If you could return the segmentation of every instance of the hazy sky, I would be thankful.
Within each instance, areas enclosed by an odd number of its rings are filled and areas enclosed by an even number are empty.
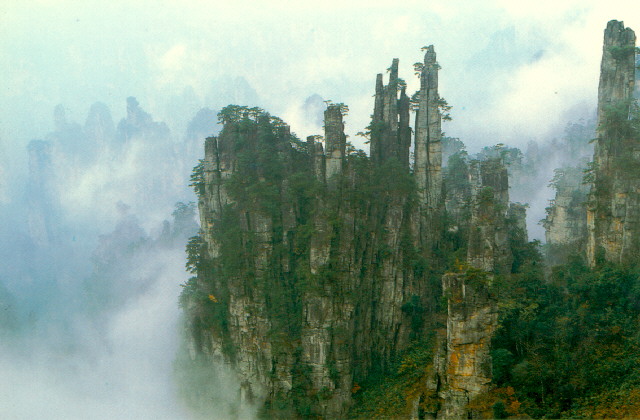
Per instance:
[[[3,2],[0,6],[0,89],[0,136],[5,152],[51,130],[53,106],[64,103],[70,118],[83,124],[89,106],[98,100],[108,104],[117,122],[125,113],[125,97],[136,96],[143,108],[178,131],[200,106],[218,106],[230,98],[222,93],[237,76],[244,77],[257,94],[256,103],[290,122],[301,138],[317,129],[301,119],[300,105],[313,93],[351,106],[346,129],[352,135],[368,124],[376,74],[384,71],[394,57],[400,58],[400,72],[413,88],[417,83],[411,64],[421,59],[420,47],[434,43],[441,66],[441,93],[453,107],[453,121],[443,127],[449,135],[460,137],[472,147],[493,143],[523,144],[531,138],[544,138],[551,127],[564,126],[568,111],[575,118],[595,106],[603,29],[609,19],[624,20],[625,24],[640,31],[640,8],[635,0],[441,1],[366,2],[362,1],[322,1],[308,7],[304,2],[274,1],[151,1],[24,0]]]

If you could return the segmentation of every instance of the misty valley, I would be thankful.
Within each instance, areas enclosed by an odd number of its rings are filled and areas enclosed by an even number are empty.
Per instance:
[[[281,118],[262,105],[261,88],[240,76],[218,83],[218,97],[208,106],[198,106],[191,88],[167,112],[168,122],[159,121],[141,95],[121,98],[122,116],[100,101],[78,116],[62,103],[52,108],[49,129],[0,161],[0,207],[5,222],[0,226],[0,360],[4,379],[0,388],[0,419],[326,419],[639,418],[640,414],[640,56],[634,31],[615,19],[606,24],[602,45],[590,45],[602,56],[592,106],[578,118],[567,117],[552,138],[528,138],[513,146],[496,137],[480,146],[448,133],[449,120],[464,119],[464,104],[445,100],[448,52],[434,43],[415,51],[415,65],[389,56],[390,67],[368,69],[369,126],[347,129],[361,108],[311,92]],[[188,118],[179,119],[177,109],[190,109]]]

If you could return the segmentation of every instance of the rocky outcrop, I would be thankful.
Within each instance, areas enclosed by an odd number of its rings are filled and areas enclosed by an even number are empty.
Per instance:
[[[543,222],[545,230],[545,238],[549,248],[548,259],[552,265],[563,262],[568,253],[584,253],[587,236],[587,217],[586,204],[589,187],[583,183],[583,169],[570,167],[557,171],[551,184],[555,190],[555,196],[547,210],[547,215]]]
[[[120,140],[126,142],[137,137],[147,139],[165,139],[169,137],[169,130],[165,123],[153,121],[152,116],[146,112],[140,107],[139,103],[135,97],[127,97],[127,114],[126,118],[121,120],[117,128],[117,133]]]
[[[416,112],[415,134],[415,163],[414,170],[419,197],[427,210],[433,212],[441,209],[442,189],[442,140],[440,103],[441,99],[438,92],[438,74],[439,66],[436,60],[436,54],[432,45],[427,47],[420,78],[420,89],[418,95],[418,108]]]
[[[442,290],[447,299],[446,339],[441,336],[434,362],[434,377],[426,384],[442,401],[441,405],[431,416],[439,419],[462,418],[473,418],[480,415],[469,408],[469,403],[489,390],[492,377],[491,340],[498,323],[497,299],[492,292],[492,285],[497,274],[508,275],[511,271],[512,258],[510,248],[510,240],[526,241],[525,207],[518,203],[509,205],[507,169],[498,158],[482,161],[470,161],[468,188],[463,190],[461,180],[456,191],[469,191],[471,216],[468,229],[467,264],[459,263],[459,272],[445,274],[442,279]],[[508,219],[514,228],[508,230]]]
[[[344,125],[342,119],[342,114],[340,106],[329,106],[325,112],[325,143],[326,165],[326,180],[334,184],[336,179],[343,173],[343,166],[346,144],[346,138],[344,132]]]
[[[416,188],[408,164],[409,130],[396,137],[393,127],[376,140],[378,165],[359,152],[347,152],[342,103],[326,108],[324,143],[319,136],[309,136],[304,144],[292,136],[286,124],[260,110],[230,106],[219,114],[225,126],[219,136],[205,140],[205,158],[192,177],[198,195],[202,234],[190,244],[197,276],[185,286],[183,303],[188,313],[193,353],[228,364],[237,372],[244,399],[264,403],[265,413],[272,416],[303,416],[344,417],[350,408],[354,384],[362,381],[372,372],[386,372],[397,354],[408,346],[411,336],[424,330],[428,315],[434,312],[440,290],[430,285],[427,257],[416,224],[423,207],[411,198]],[[408,122],[408,98],[394,88],[386,91],[382,121]],[[398,164],[399,149],[391,139],[403,138],[405,163]],[[391,78],[397,80],[397,64]]]
[[[464,246],[468,240],[468,230],[471,218],[471,185],[469,179],[469,165],[466,154],[462,153],[456,153],[449,157],[447,167],[445,167],[443,181],[447,227],[446,228],[450,234],[456,235],[460,246]]]
[[[414,151],[415,155],[414,174],[421,211],[419,221],[420,236],[423,240],[423,246],[428,249],[437,248],[440,238],[443,204],[442,187],[442,135],[441,126],[442,116],[440,110],[442,100],[439,95],[438,88],[438,72],[440,67],[436,60],[436,52],[431,44],[426,50],[420,74],[420,89],[417,95],[417,107],[415,121],[415,144]]]
[[[509,208],[508,183],[508,176],[506,167],[497,159],[491,159],[484,161],[472,161],[470,167],[470,176],[472,199],[471,224],[467,254],[467,262],[473,267],[486,272],[503,274],[510,273],[512,260],[509,244],[509,239],[507,225],[507,213]]]
[[[451,419],[472,418],[473,414],[467,406],[476,397],[488,391],[492,376],[491,339],[497,326],[498,316],[497,299],[487,290],[492,277],[484,273],[464,274],[449,273],[443,277],[443,291],[448,297],[448,312],[445,361],[439,395],[444,403],[436,416],[440,419]]]
[[[89,138],[86,140],[92,142],[97,146],[98,150],[103,150],[112,144],[115,138],[115,127],[109,108],[103,103],[97,102],[91,106],[85,123],[84,130],[85,135]]]
[[[205,159],[196,167],[192,178],[199,200],[202,233],[189,242],[189,266],[198,274],[185,285],[182,300],[187,316],[193,357],[224,362],[237,373],[243,399],[259,403],[266,417],[303,417],[344,418],[352,403],[352,393],[373,373],[388,374],[397,356],[407,349],[413,339],[435,329],[437,308],[443,288],[450,298],[447,328],[436,363],[435,393],[444,400],[439,417],[465,413],[468,401],[487,388],[491,378],[489,344],[496,322],[496,305],[488,289],[495,273],[509,273],[511,266],[506,220],[508,215],[521,227],[525,208],[508,207],[507,169],[497,160],[467,163],[462,156],[449,188],[455,198],[444,199],[441,162],[440,99],[437,89],[437,66],[433,46],[425,54],[418,105],[414,171],[409,164],[409,100],[399,83],[397,59],[393,61],[387,86],[377,77],[374,115],[371,126],[371,158],[346,146],[342,104],[329,105],[325,112],[324,137],[310,135],[304,143],[291,134],[287,124],[257,108],[228,106],[218,116],[225,125],[219,136],[205,140]],[[462,272],[444,275],[443,251],[436,246],[443,237],[445,201],[460,236],[464,231],[469,263]]]
[[[637,171],[640,166],[640,134],[635,126],[632,99],[635,81],[635,33],[621,22],[613,20],[609,22],[604,34],[604,43],[598,92],[598,117],[597,140],[595,148],[592,173],[593,181],[589,197],[587,212],[588,238],[587,247],[587,257],[590,264],[594,266],[599,259],[617,262],[625,262],[637,259],[640,248],[640,178]]]
[[[370,155],[373,163],[379,165],[388,159],[395,159],[403,166],[409,168],[409,151],[411,144],[411,131],[409,118],[410,110],[410,101],[406,93],[406,83],[398,77],[398,59],[394,59],[390,68],[389,83],[384,87],[382,74],[377,74],[373,117],[370,128],[371,132]]]
[[[526,216],[528,205],[520,203],[509,203],[509,208],[507,214],[507,219],[512,225],[512,232],[510,232],[510,237],[517,236],[517,240],[523,243],[529,242],[527,229],[526,222]]]

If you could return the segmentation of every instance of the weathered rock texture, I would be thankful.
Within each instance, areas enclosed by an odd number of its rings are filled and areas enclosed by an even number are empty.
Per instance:
[[[342,175],[346,144],[346,138],[344,132],[344,125],[342,119],[342,114],[339,106],[330,106],[325,112],[325,131],[326,175],[326,179],[335,185],[334,178]]]
[[[190,319],[193,352],[233,365],[243,385],[242,395],[249,400],[265,401],[265,414],[273,416],[302,416],[317,415],[332,418],[345,416],[351,403],[352,387],[373,371],[386,371],[395,356],[408,346],[411,337],[423,330],[428,314],[434,311],[439,290],[430,283],[430,268],[415,224],[421,209],[414,198],[415,188],[408,164],[398,164],[395,145],[384,143],[392,150],[378,149],[379,168],[360,152],[347,153],[340,105],[330,105],[325,113],[324,148],[318,136],[310,136],[304,144],[292,136],[284,123],[264,113],[239,107],[223,110],[224,129],[219,136],[206,139],[205,158],[194,174],[194,185],[198,191],[202,235],[192,240],[193,260],[198,276],[188,283],[182,298]],[[387,105],[404,101],[388,95]]]
[[[635,46],[636,38],[634,32],[619,21],[609,21],[604,34],[604,43],[598,94],[598,118],[597,139],[594,155],[593,182],[590,194],[587,213],[588,227],[587,258],[592,266],[601,258],[609,261],[622,262],[636,260],[640,249],[640,141],[638,137],[637,122],[631,119],[633,109],[632,100],[635,78]]]
[[[382,74],[377,74],[375,94],[374,111],[370,128],[371,132],[370,155],[373,163],[378,165],[389,159],[395,159],[405,167],[409,167],[409,152],[411,144],[411,131],[409,118],[410,112],[410,101],[406,93],[406,88],[398,76],[398,59],[394,59],[389,70],[390,74],[388,85],[384,86]],[[398,99],[398,92],[401,93]]]
[[[371,158],[346,146],[342,105],[329,105],[325,113],[324,143],[319,136],[310,136],[304,143],[292,136],[287,125],[259,109],[229,106],[219,114],[224,126],[219,136],[206,139],[204,161],[194,169],[193,183],[198,193],[202,233],[190,241],[189,267],[198,274],[185,285],[182,299],[188,318],[193,356],[224,362],[237,372],[244,399],[261,403],[265,417],[346,417],[351,404],[353,390],[373,373],[388,373],[394,359],[408,347],[412,339],[433,330],[442,287],[450,297],[446,340],[436,361],[435,393],[445,400],[439,417],[465,413],[467,402],[486,388],[491,378],[489,344],[496,320],[495,304],[488,290],[493,274],[510,272],[511,257],[505,219],[508,212],[508,182],[505,167],[498,161],[490,160],[468,164],[463,156],[457,164],[461,174],[450,174],[449,187],[454,198],[446,200],[443,193],[440,117],[435,51],[429,46],[425,56],[418,103],[414,171],[410,171],[409,99],[399,85],[397,60],[393,61],[387,86],[377,77],[375,107],[371,128]],[[469,270],[442,278],[447,250],[468,250]],[[440,250],[445,225],[462,241],[449,240]],[[525,209],[512,208],[512,217],[521,224]],[[445,202],[454,222],[445,223]],[[420,396],[411,405],[420,406]]]
[[[427,246],[437,246],[442,227],[441,223],[443,206],[442,187],[442,135],[441,126],[442,118],[440,108],[442,101],[438,91],[438,72],[440,67],[436,60],[436,54],[432,45],[426,48],[420,79],[420,90],[417,95],[418,103],[415,122],[415,154],[414,173],[418,196],[421,207],[420,224],[421,235],[427,239]]]
[[[471,218],[471,202],[472,198],[471,189],[471,185],[469,179],[469,165],[467,161],[466,154],[458,153],[454,153],[448,160],[448,164],[444,171],[444,175],[443,179],[446,216],[446,227],[448,234],[455,238],[458,247],[465,247],[468,241],[468,235]]]
[[[473,267],[483,271],[504,274],[511,272],[512,256],[510,251],[507,224],[507,216],[509,205],[507,169],[498,158],[484,161],[472,161],[470,168],[470,178],[472,197],[471,225],[467,255],[467,262]]]
[[[433,46],[429,46],[426,51],[420,81],[420,89],[418,97],[418,108],[416,112],[416,118],[415,165],[414,169],[419,197],[428,209],[437,210],[441,208],[442,190],[442,149],[441,142],[442,138],[440,105],[441,99],[438,92],[438,74],[439,66],[436,60],[436,55]]]
[[[526,241],[526,235],[523,231],[525,207],[518,204],[509,205],[507,169],[498,158],[484,161],[472,161],[469,166],[469,185],[471,218],[468,226],[467,267],[461,266],[462,272],[445,274],[442,279],[443,292],[448,300],[448,307],[446,343],[436,355],[434,363],[437,379],[429,382],[442,400],[442,406],[432,415],[438,418],[470,418],[475,415],[467,406],[473,399],[488,391],[492,376],[491,339],[497,326],[498,317],[497,300],[492,294],[490,288],[496,274],[506,275],[511,272],[512,259],[509,241],[515,239],[509,235],[521,235],[516,239]],[[507,220],[512,220],[513,228],[509,230]]]
[[[546,241],[549,248],[548,259],[552,265],[562,263],[568,254],[584,252],[587,238],[587,219],[586,204],[589,187],[582,182],[584,173],[582,169],[570,167],[557,171],[552,184],[556,191],[555,196],[547,210],[547,216],[543,221]]]
[[[470,418],[474,415],[469,410],[468,405],[474,398],[488,391],[492,376],[491,339],[497,326],[498,316],[497,300],[489,293],[488,285],[492,277],[484,273],[462,274],[450,273],[443,276],[443,291],[448,297],[448,312],[445,363],[440,385],[439,395],[444,403],[437,414],[437,418],[448,419]]]

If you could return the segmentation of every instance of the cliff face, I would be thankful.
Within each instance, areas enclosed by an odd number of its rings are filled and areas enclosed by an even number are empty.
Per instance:
[[[433,376],[427,388],[443,402],[432,414],[442,418],[468,414],[467,403],[486,390],[491,379],[490,341],[497,322],[496,304],[490,289],[494,276],[509,274],[512,264],[508,219],[526,242],[523,206],[509,205],[507,171],[499,158],[468,162],[462,155],[449,168],[446,197],[443,188],[440,113],[443,101],[439,98],[434,47],[428,47],[421,70],[421,88],[416,97],[415,161],[410,165],[409,99],[398,76],[398,62],[394,59],[386,87],[380,74],[376,80],[375,107],[371,125],[371,157],[346,145],[342,104],[329,105],[324,114],[324,137],[310,136],[303,143],[295,137],[284,122],[259,109],[230,105],[218,115],[224,127],[219,136],[206,139],[204,160],[195,168],[192,180],[198,194],[202,233],[189,241],[189,268],[197,275],[186,283],[181,301],[187,312],[192,357],[218,361],[230,366],[240,378],[242,400],[257,402],[266,417],[346,417],[352,403],[352,396],[368,378],[389,373],[394,361],[415,340],[438,328],[438,307],[443,291],[448,298],[447,333],[440,343]],[[449,251],[455,251],[468,261],[459,272],[443,275]],[[415,412],[429,396],[419,393],[407,399]]]
[[[406,85],[398,76],[398,59],[394,59],[389,69],[390,73],[388,85],[384,86],[382,73],[377,75],[375,92],[374,111],[371,126],[371,141],[370,156],[374,164],[380,164],[389,159],[395,159],[408,169],[409,163],[409,151],[411,144],[411,131],[409,118],[410,112],[410,101],[406,93]],[[398,99],[398,92],[401,93]]]
[[[556,189],[555,197],[547,209],[547,216],[543,221],[546,241],[549,247],[548,260],[552,265],[562,263],[568,253],[584,252],[587,238],[587,217],[586,204],[589,187],[583,184],[583,170],[579,168],[566,168],[557,172],[552,182],[552,186]]]
[[[526,229],[524,225],[525,207],[517,204],[509,205],[507,169],[498,158],[482,161],[471,161],[469,167],[467,188],[461,188],[465,184],[461,181],[456,191],[469,191],[468,201],[471,217],[468,223],[467,265],[461,265],[458,273],[447,273],[442,278],[442,290],[447,299],[446,339],[441,338],[439,348],[434,360],[435,378],[430,381],[430,388],[441,398],[442,404],[432,415],[438,418],[470,418],[476,416],[469,407],[469,403],[479,396],[488,391],[492,376],[491,340],[498,323],[498,311],[497,300],[491,289],[496,275],[509,275],[513,259],[510,249],[510,241],[517,240],[526,242]]]
[[[414,173],[419,200],[422,204],[422,210],[420,216],[420,233],[425,239],[425,246],[437,246],[442,226],[441,222],[443,205],[442,188],[442,134],[441,127],[442,119],[441,110],[442,100],[438,92],[438,74],[439,66],[436,60],[436,52],[431,44],[426,49],[420,77],[420,89],[417,96],[418,104],[415,122],[415,156]]]
[[[593,181],[587,210],[588,230],[587,255],[590,264],[594,265],[600,257],[609,261],[620,262],[630,261],[637,256],[640,249],[640,172],[640,141],[632,98],[635,81],[635,33],[621,22],[610,20],[604,34],[604,43],[598,94],[598,119],[597,138],[592,171]]]
[[[497,326],[498,316],[497,300],[489,291],[488,286],[492,277],[484,273],[464,274],[449,273],[443,276],[443,291],[448,297],[448,310],[446,344],[446,352],[440,354],[436,364],[442,366],[440,377],[438,394],[444,403],[437,413],[438,419],[471,418],[473,414],[468,406],[475,398],[488,391],[492,376],[491,339]]]
[[[439,148],[429,144],[439,142],[439,121],[430,121],[429,129],[415,139],[428,153],[413,164],[422,168],[420,183],[409,171],[409,100],[403,88],[398,92],[398,61],[394,60],[388,85],[383,87],[381,75],[377,79],[375,108],[371,129],[371,159],[361,152],[347,151],[343,120],[343,105],[330,105],[325,112],[324,142],[319,136],[310,136],[304,144],[291,135],[287,125],[258,109],[229,106],[219,114],[225,126],[219,136],[206,139],[205,158],[194,174],[194,185],[199,193],[202,236],[191,241],[196,276],[185,287],[183,302],[189,316],[193,353],[233,365],[241,380],[244,399],[263,401],[267,415],[343,417],[350,407],[353,386],[373,372],[385,372],[396,355],[408,346],[411,337],[421,333],[435,309],[440,289],[431,272],[437,268],[426,246],[430,239],[421,223],[425,213],[442,211]],[[437,83],[430,86],[420,104],[421,114],[437,120]],[[432,49],[429,63],[424,72],[437,72]],[[416,183],[422,184],[422,194],[416,194]],[[422,77],[423,83],[436,77]]]
[[[467,257],[469,265],[483,271],[505,274],[511,272],[512,257],[510,253],[508,232],[506,220],[509,207],[508,184],[508,176],[506,167],[498,160],[491,159],[479,162],[473,161],[470,170],[470,178],[472,198],[471,224]]]

